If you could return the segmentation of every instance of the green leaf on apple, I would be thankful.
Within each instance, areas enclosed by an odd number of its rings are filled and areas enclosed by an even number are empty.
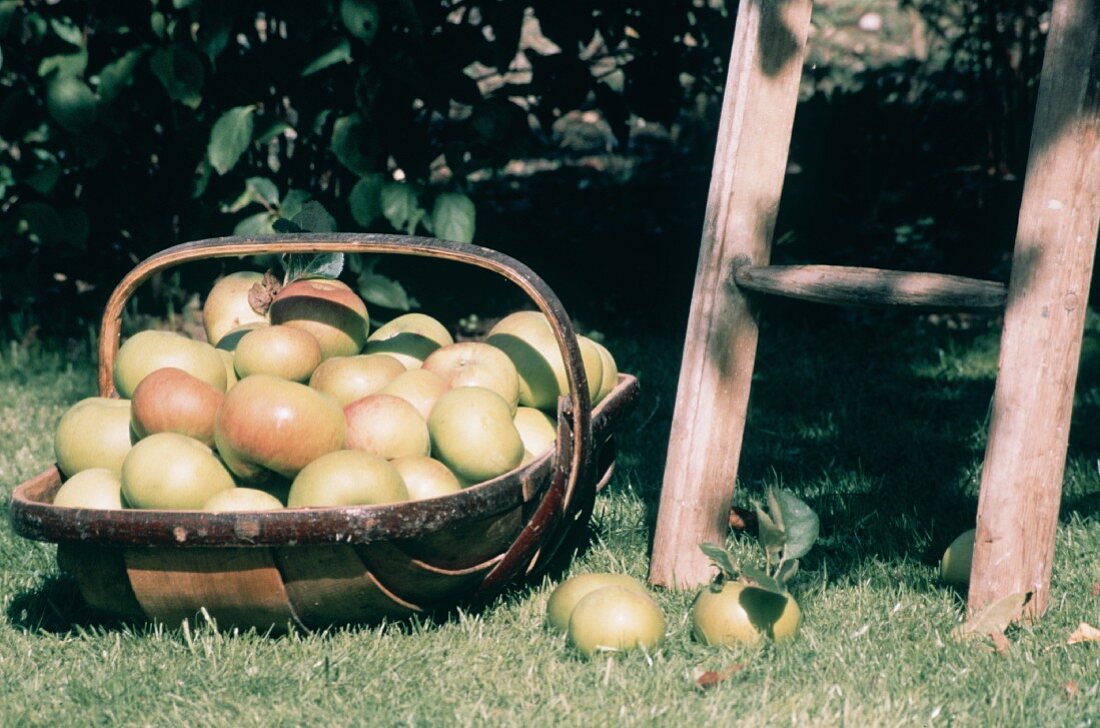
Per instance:
[[[777,579],[769,575],[766,571],[750,565],[744,565],[741,569],[741,577],[744,582],[746,580],[754,585],[772,592],[781,593],[785,591],[784,585]]]
[[[789,561],[800,558],[810,551],[818,536],[820,527],[819,517],[806,503],[786,489],[771,489],[769,500],[777,504],[786,535],[786,539],[783,548],[783,561]]]
[[[720,545],[708,542],[704,542],[699,545],[700,550],[710,559],[713,564],[719,571],[719,581],[736,579],[739,573],[738,569],[727,550]]]
[[[777,523],[775,519],[757,503],[753,503],[758,522],[759,541],[765,553],[766,560],[769,565],[778,560],[783,550],[787,537],[781,523]]]

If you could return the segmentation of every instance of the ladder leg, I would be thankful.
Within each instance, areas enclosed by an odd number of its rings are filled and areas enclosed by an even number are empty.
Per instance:
[[[704,541],[724,541],[737,470],[757,340],[756,314],[731,280],[735,261],[766,265],[783,182],[811,12],[812,0],[745,0],[739,6],[698,265],[654,541],[649,581],[659,585],[682,588],[703,584],[711,577],[708,562],[697,546]]]
[[[1100,0],[1055,0],[1042,73],[1002,335],[1000,361],[979,498],[976,539],[968,603],[972,613],[1001,597],[1024,592],[1034,593],[1027,617],[1038,618],[1047,606],[1051,569],[1077,369],[1100,215]]]

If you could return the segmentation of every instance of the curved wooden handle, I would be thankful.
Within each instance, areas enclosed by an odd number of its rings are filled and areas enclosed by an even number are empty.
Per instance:
[[[112,372],[120,344],[121,320],[126,303],[140,285],[161,270],[195,260],[276,253],[371,253],[398,254],[443,259],[464,263],[495,272],[519,287],[547,317],[562,353],[569,390],[568,398],[559,409],[559,433],[571,433],[570,439],[559,436],[557,446],[557,465],[551,489],[559,492],[548,501],[560,503],[556,517],[569,512],[578,483],[588,473],[592,448],[591,405],[586,375],[575,331],[562,303],[540,277],[524,264],[508,256],[484,247],[424,237],[384,234],[301,233],[272,236],[224,237],[181,244],[166,249],[142,261],[118,284],[107,303],[102,321],[99,357],[99,386],[102,396],[117,396]],[[529,560],[530,540],[533,533],[516,541],[509,562]],[[531,527],[544,529],[547,525],[543,518],[533,518]]]

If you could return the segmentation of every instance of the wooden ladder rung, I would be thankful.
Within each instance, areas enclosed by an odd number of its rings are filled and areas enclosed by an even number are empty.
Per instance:
[[[972,310],[1004,310],[1006,295],[1006,285],[996,282],[943,274],[898,271],[858,267],[821,265],[755,266],[743,265],[734,268],[733,280],[740,288],[756,292],[815,302],[840,305],[875,306],[903,306],[927,309],[963,311]]]

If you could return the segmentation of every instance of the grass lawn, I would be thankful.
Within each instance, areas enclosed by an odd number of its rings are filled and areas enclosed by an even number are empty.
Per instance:
[[[738,500],[743,504],[778,482],[806,499],[822,517],[822,537],[793,586],[804,616],[800,637],[789,645],[734,649],[705,648],[690,641],[686,619],[691,593],[656,594],[669,619],[669,638],[657,652],[583,661],[540,625],[553,584],[568,574],[611,569],[644,577],[679,362],[680,332],[635,329],[628,322],[607,339],[623,369],[640,374],[645,394],[621,432],[618,476],[598,502],[591,543],[566,572],[520,586],[479,614],[459,613],[446,621],[294,634],[282,637],[104,622],[82,608],[71,581],[59,576],[52,545],[26,542],[0,523],[0,726],[113,724],[142,725],[468,724],[851,725],[1083,725],[1100,720],[1100,644],[1065,644],[1079,621],[1100,625],[1100,474],[1100,328],[1089,332],[1071,442],[1049,614],[1038,626],[1010,629],[1011,649],[1000,655],[983,643],[958,644],[949,636],[964,610],[961,595],[937,583],[935,562],[948,541],[973,523],[985,428],[996,363],[996,333],[983,324],[961,332],[910,319],[829,311],[763,336]],[[51,462],[51,429],[66,406],[93,391],[93,369],[56,354],[6,349],[0,357],[0,503],[6,507],[9,489]],[[706,692],[695,687],[693,670],[743,666],[734,676]],[[729,543],[748,559],[758,550],[747,536],[733,534]],[[771,316],[804,319],[804,310],[791,307]]]

